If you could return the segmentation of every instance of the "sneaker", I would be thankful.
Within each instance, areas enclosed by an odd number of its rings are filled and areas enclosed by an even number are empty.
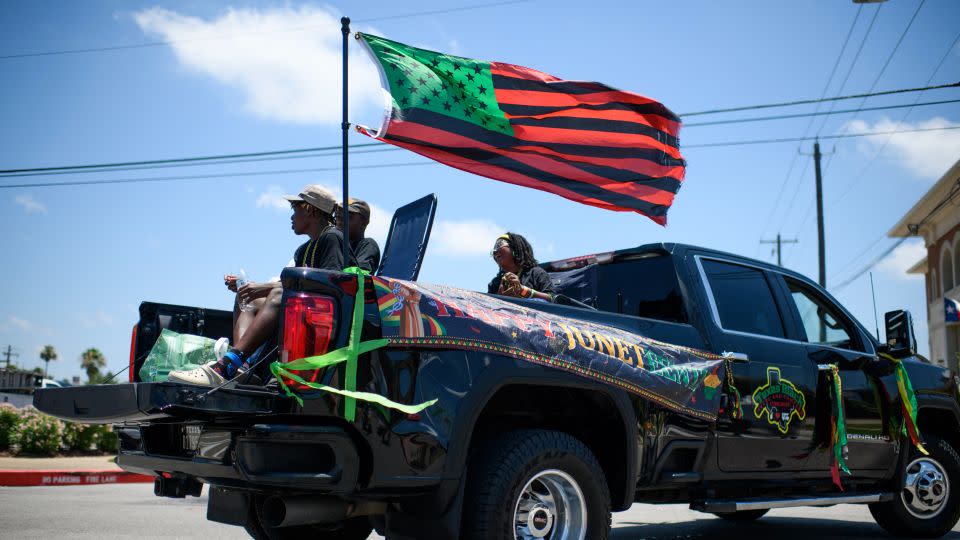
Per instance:
[[[168,382],[174,382],[192,384],[202,386],[218,386],[226,382],[226,378],[213,368],[218,362],[213,361],[194,369],[171,371],[168,376]]]

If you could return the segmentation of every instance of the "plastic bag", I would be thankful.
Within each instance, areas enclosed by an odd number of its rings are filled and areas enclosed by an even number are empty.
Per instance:
[[[217,341],[206,337],[187,334],[181,334],[163,328],[160,336],[148,355],[140,370],[140,379],[144,382],[159,382],[166,381],[170,371],[183,370],[190,370],[217,359],[214,348]]]

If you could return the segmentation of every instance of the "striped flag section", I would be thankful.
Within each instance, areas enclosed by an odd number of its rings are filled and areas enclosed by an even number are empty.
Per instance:
[[[382,85],[391,94],[383,123],[377,131],[360,125],[357,129],[363,134],[412,151],[452,167],[489,178],[553,193],[574,201],[610,210],[638,212],[665,226],[668,210],[684,179],[685,163],[679,149],[680,119],[657,101],[595,82],[567,81],[522,66],[464,58],[420,49],[375,36],[357,34],[379,67]]]

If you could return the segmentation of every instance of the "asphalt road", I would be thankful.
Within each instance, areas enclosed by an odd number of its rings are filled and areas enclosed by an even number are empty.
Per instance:
[[[154,497],[151,484],[0,488],[0,539],[42,539],[59,538],[82,539],[121,538],[202,538],[206,540],[248,538],[241,528],[206,521],[206,488],[202,497],[179,500]],[[744,524],[729,523],[709,515],[691,511],[683,505],[665,505],[657,506],[636,504],[629,511],[615,514],[611,538],[621,540],[661,540],[737,538],[775,538],[779,540],[816,540],[885,538],[885,534],[874,522],[865,506],[843,505],[827,508],[806,508],[774,510],[756,523]],[[960,527],[956,527],[945,538],[960,539]],[[383,538],[373,534],[370,539]]]

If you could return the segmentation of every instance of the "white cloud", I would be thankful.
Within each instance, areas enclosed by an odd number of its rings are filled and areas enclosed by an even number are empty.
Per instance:
[[[48,212],[46,206],[39,202],[33,199],[32,195],[19,195],[15,197],[15,202],[23,207],[27,213],[38,213],[47,214]]]
[[[26,320],[13,316],[9,316],[8,320],[11,325],[16,328],[22,331],[29,331],[33,328],[33,324]]]
[[[90,329],[113,325],[113,318],[106,313],[102,309],[98,309],[97,311],[91,314],[79,317],[80,324],[86,328]]]
[[[907,274],[907,270],[914,266],[924,258],[927,254],[927,249],[921,240],[921,242],[915,242],[905,243],[899,246],[889,255],[878,264],[878,269],[895,278],[907,280],[923,279],[923,274]]]
[[[489,220],[469,220],[465,221],[439,221],[435,223],[431,236],[430,251],[437,254],[460,256],[476,256],[487,255],[492,249],[494,240],[503,233],[506,229]]]
[[[371,212],[370,222],[366,231],[366,236],[375,239],[382,250],[384,249],[386,240],[393,214],[378,206],[367,201],[370,206]]]
[[[265,9],[229,9],[219,17],[207,20],[156,7],[136,12],[133,18],[145,33],[169,41],[176,56],[187,67],[243,92],[246,109],[260,117],[287,122],[337,124],[341,121],[342,37],[339,17],[328,9],[305,6]],[[350,80],[350,108],[383,103],[379,75],[374,65],[351,39]]]
[[[960,130],[903,133],[890,135],[872,135],[863,138],[865,144],[861,145],[861,149],[872,154],[887,144],[886,150],[895,161],[918,176],[925,178],[938,178],[954,164],[960,154]],[[870,133],[955,127],[960,125],[940,117],[911,124],[904,122],[899,124],[887,118],[882,119],[872,126],[861,120],[848,121],[841,130],[846,133]]]
[[[269,185],[266,190],[258,195],[255,203],[257,208],[264,208],[276,210],[280,212],[288,212],[290,209],[290,204],[283,196],[287,193],[279,186]]]

